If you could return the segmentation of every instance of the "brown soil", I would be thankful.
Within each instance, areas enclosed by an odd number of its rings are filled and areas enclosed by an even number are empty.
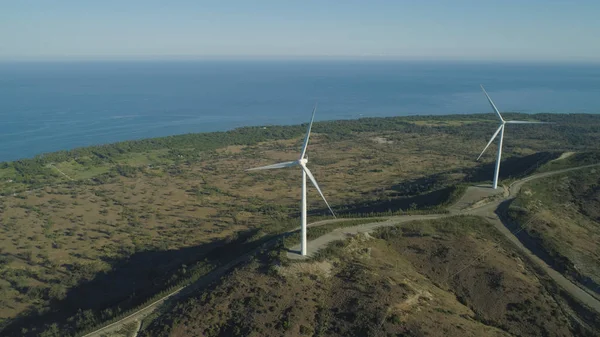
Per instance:
[[[430,222],[426,226],[431,233],[423,236],[413,236],[410,224],[378,231],[375,239],[360,235],[331,245],[324,259],[282,264],[278,256],[264,256],[237,270],[210,289],[169,309],[142,332],[142,336],[390,336],[575,336],[577,332],[550,293],[519,257],[501,238],[487,232],[493,230],[480,219],[463,217]]]

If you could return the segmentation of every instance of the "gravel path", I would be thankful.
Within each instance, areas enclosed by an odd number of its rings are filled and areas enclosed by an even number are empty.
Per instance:
[[[450,214],[412,215],[390,217],[387,221],[372,223],[337,229],[309,242],[307,252],[309,257],[332,242],[358,233],[371,232],[377,228],[392,226],[411,221],[420,220],[429,220],[458,215],[470,215],[481,216],[489,222],[520,250],[528,256],[534,263],[545,271],[553,280],[573,297],[596,311],[600,314],[600,301],[583,289],[566,278],[550,266],[522,244],[519,240],[506,226],[496,212],[501,203],[514,199],[525,182],[571,171],[594,167],[600,164],[590,165],[536,174],[514,182],[509,187],[509,192],[508,196],[495,199],[486,204],[481,204],[476,208],[454,209]],[[482,187],[468,189],[463,197],[455,204],[471,205],[475,198],[469,193],[472,191],[482,198],[498,194],[494,192],[485,193],[481,191]],[[288,257],[296,260],[305,258],[298,254],[300,246],[298,245],[291,248]]]
[[[391,226],[406,222],[418,220],[431,220],[461,214],[482,216],[492,224],[535,263],[547,273],[554,281],[575,298],[600,313],[600,302],[585,291],[567,279],[526,248],[507,228],[495,212],[501,203],[515,198],[523,184],[529,181],[565,172],[599,166],[600,164],[584,166],[537,174],[522,179],[511,184],[509,196],[497,199],[485,204],[480,204],[473,208],[464,210],[453,208],[451,213],[447,214],[416,215],[394,216],[383,222],[372,223],[337,229],[309,242],[308,247],[309,256],[332,242],[357,233],[370,232],[380,227]],[[124,324],[142,320],[167,300],[182,296],[202,287],[219,278],[236,265],[249,259],[258,249],[237,258],[226,265],[218,268],[195,283],[187,287],[178,289],[153,303],[118,321],[84,336],[85,337],[98,337],[108,335],[120,330]],[[468,189],[464,196],[456,204],[469,205],[480,196],[489,196],[498,194],[492,190],[488,193],[482,190],[482,186],[472,189]],[[316,222],[309,225],[311,227],[335,222],[351,220],[352,219],[334,219]],[[299,250],[299,246],[292,248],[287,257],[293,259],[302,259],[305,258],[292,251]],[[472,193],[477,193],[477,197],[473,197]]]

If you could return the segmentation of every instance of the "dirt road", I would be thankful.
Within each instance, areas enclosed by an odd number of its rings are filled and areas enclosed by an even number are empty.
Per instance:
[[[457,215],[470,215],[481,216],[489,222],[511,242],[537,265],[542,269],[560,286],[574,298],[600,313],[600,302],[587,292],[566,278],[550,266],[522,244],[516,236],[510,231],[496,212],[500,205],[515,198],[523,184],[530,181],[566,172],[600,166],[600,164],[590,165],[536,174],[514,182],[509,187],[509,196],[501,196],[490,202],[477,207],[464,210],[455,209],[449,214],[442,214],[403,216],[391,217],[385,222],[372,223],[337,229],[318,238],[308,242],[308,256],[332,242],[358,233],[371,232],[377,228],[391,226],[410,221],[435,219]],[[303,259],[300,255],[294,252],[289,252],[288,257],[292,259]],[[467,205],[462,199],[472,199],[470,195],[465,195],[456,203]],[[299,251],[299,246],[292,247],[292,251]]]
[[[418,220],[429,220],[462,214],[481,216],[491,223],[514,244],[542,269],[560,286],[572,296],[596,311],[600,314],[600,302],[585,291],[567,279],[526,248],[507,228],[496,212],[501,203],[515,198],[523,184],[529,181],[571,171],[593,167],[600,164],[596,164],[536,174],[514,182],[510,185],[508,196],[502,196],[486,204],[480,204],[473,208],[462,210],[454,208],[451,213],[445,214],[417,215],[409,215],[389,217],[387,221],[359,225],[351,227],[341,228],[335,230],[309,242],[308,247],[309,256],[334,241],[342,239],[350,235],[365,232],[371,232],[377,228],[396,225],[401,223]],[[247,260],[264,245],[237,258],[226,265],[218,268],[188,287],[181,288],[122,319],[107,326],[85,335],[84,337],[92,337],[109,336],[120,330],[124,325],[133,322],[139,322],[155,310],[166,301],[188,294],[218,279],[233,267]],[[309,225],[311,227],[342,221],[346,221],[351,219],[334,219],[316,222]],[[456,203],[465,205],[470,204],[472,197],[468,192]],[[287,256],[292,259],[300,259],[305,258],[291,251]],[[299,251],[299,246],[291,249]],[[497,194],[490,191],[490,195]]]

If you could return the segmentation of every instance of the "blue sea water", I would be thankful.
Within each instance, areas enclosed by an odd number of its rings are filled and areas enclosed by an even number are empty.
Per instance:
[[[600,113],[600,65],[439,62],[343,61],[256,61],[96,62],[0,63],[0,161],[13,160],[53,151],[126,140],[186,133],[225,130],[247,125],[294,124],[307,122],[315,100],[320,102],[316,120],[350,119],[371,116],[392,116],[428,114],[492,113],[478,85],[483,83],[501,111],[526,112]]]

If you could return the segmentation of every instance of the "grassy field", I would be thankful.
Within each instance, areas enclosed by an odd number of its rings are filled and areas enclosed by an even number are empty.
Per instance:
[[[51,323],[54,312],[72,313],[71,325],[79,327],[110,318],[171,284],[171,277],[240,233],[255,230],[258,236],[278,232],[297,223],[300,171],[292,169],[247,173],[244,169],[297,158],[305,126],[244,128],[224,133],[196,134],[114,144],[44,155],[32,159],[0,164],[0,326],[19,330],[27,319]],[[355,216],[423,209],[440,211],[459,185],[489,182],[493,168],[493,146],[480,162],[474,161],[494,129],[493,116],[461,116],[382,118],[316,123],[309,148],[309,165],[334,210],[342,215]],[[515,126],[505,138],[503,179],[531,172],[566,151],[582,153],[596,149],[600,136],[597,130],[600,118],[592,115],[534,115],[529,118],[566,123],[560,126],[525,127]],[[309,186],[309,219],[320,218],[328,214],[317,192]],[[102,292],[88,305],[80,304],[81,288],[91,295],[95,286],[106,286],[97,280],[112,280],[120,286]]]
[[[464,336],[592,336],[593,332],[580,328],[563,311],[565,306],[527,265],[516,251],[482,219],[471,217],[456,217],[428,222],[409,223],[377,231],[372,237],[362,235],[334,243],[315,259],[293,263],[286,260],[282,250],[260,255],[250,263],[236,270],[209,289],[174,305],[142,330],[141,336],[423,336],[431,335]]]
[[[518,197],[509,209],[509,214],[520,223],[529,223],[525,228],[527,233],[549,256],[553,265],[573,280],[591,289],[600,297],[600,168],[589,168],[542,179],[525,184],[522,188]]]

